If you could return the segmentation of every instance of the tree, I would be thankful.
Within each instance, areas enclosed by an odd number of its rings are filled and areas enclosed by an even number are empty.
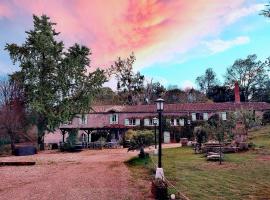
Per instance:
[[[217,81],[216,75],[212,68],[208,68],[207,70],[206,68],[205,74],[196,78],[196,82],[202,92],[206,93],[214,86],[218,84],[218,79]]]
[[[144,89],[144,95],[145,103],[147,104],[154,103],[156,99],[163,95],[166,91],[166,89],[161,83],[157,82],[152,82],[152,80],[148,83],[147,83]]]
[[[207,97],[215,102],[223,102],[234,101],[234,90],[227,86],[222,86],[216,85],[212,87],[211,86],[211,90],[210,88],[207,93]]]
[[[27,125],[25,109],[24,108],[24,99],[22,91],[16,84],[15,82],[7,81],[1,81],[0,84],[0,129],[1,133],[9,136],[11,147],[12,153],[14,153],[15,149],[15,143],[18,138],[19,135],[24,133]]]
[[[266,73],[266,62],[256,61],[257,57],[254,53],[253,55],[249,55],[246,59],[239,59],[235,61],[233,65],[228,68],[225,77],[226,81],[225,81],[228,86],[232,88],[235,83],[235,81],[238,81],[240,87],[243,91],[245,101],[249,101],[252,97],[252,91],[253,91],[264,86],[261,86],[267,81],[268,77]]]
[[[269,17],[270,19],[270,1],[269,4],[268,3],[265,7],[265,10],[262,10],[261,14],[266,17]]]
[[[120,56],[118,59],[111,68],[109,72],[109,75],[115,75],[117,80],[117,88],[120,95],[125,99],[125,103],[130,104],[136,104],[142,99],[140,99],[144,89],[144,76],[139,73],[141,72],[134,73],[133,69],[133,65],[134,65],[136,59],[134,54],[132,53],[128,58],[124,59],[123,60]]]
[[[27,108],[35,117],[34,123],[38,129],[38,142],[42,150],[45,131],[53,131],[59,124],[72,119],[76,114],[88,112],[90,108],[93,97],[101,86],[106,80],[103,71],[98,69],[91,73],[87,73],[87,68],[91,62],[88,56],[92,54],[86,46],[82,46],[75,44],[66,50],[62,41],[58,42],[55,38],[60,34],[53,28],[56,24],[50,21],[50,18],[45,15],[40,17],[33,15],[34,29],[26,32],[27,36],[26,41],[20,46],[16,44],[7,44],[5,48],[8,51],[13,62],[19,64],[20,71],[12,75],[12,78],[17,80],[22,87],[26,98],[26,104]]]

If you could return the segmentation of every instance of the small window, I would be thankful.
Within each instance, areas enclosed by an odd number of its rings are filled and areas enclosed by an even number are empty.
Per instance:
[[[111,114],[110,117],[110,124],[118,124],[118,115],[116,114]]]
[[[180,119],[176,119],[176,125],[179,126],[180,126]]]
[[[135,126],[136,124],[136,120],[134,119],[129,119],[129,125],[131,126]]]

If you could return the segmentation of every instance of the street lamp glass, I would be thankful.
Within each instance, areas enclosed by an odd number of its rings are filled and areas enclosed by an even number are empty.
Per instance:
[[[156,125],[157,125],[158,121],[159,120],[155,117],[154,119],[153,117],[153,124]]]
[[[159,98],[155,101],[157,106],[157,111],[163,111],[164,109],[164,100],[161,98]]]

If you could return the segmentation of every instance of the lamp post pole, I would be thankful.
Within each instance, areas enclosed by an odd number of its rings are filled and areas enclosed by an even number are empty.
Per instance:
[[[158,111],[159,115],[159,144],[158,159],[158,168],[162,168],[161,158],[162,154],[162,111],[160,111],[162,110]]]

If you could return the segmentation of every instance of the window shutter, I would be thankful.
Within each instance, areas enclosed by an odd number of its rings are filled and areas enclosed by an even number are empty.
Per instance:
[[[112,118],[113,116],[111,113],[109,116],[109,123],[112,124],[113,124]]]
[[[114,115],[116,116],[116,120],[115,124],[118,124],[118,114]]]
[[[192,113],[192,121],[196,121],[196,113]]]
[[[129,119],[125,119],[125,125],[128,126],[129,124]]]
[[[207,121],[208,119],[208,113],[203,113],[203,120]]]
[[[225,122],[226,118],[226,112],[222,112],[222,120],[224,120]]]
[[[145,126],[149,126],[149,119],[144,119],[144,124]]]
[[[140,119],[136,119],[135,124],[137,126],[141,125],[140,124]]]
[[[184,126],[184,119],[180,119],[180,126]]]

